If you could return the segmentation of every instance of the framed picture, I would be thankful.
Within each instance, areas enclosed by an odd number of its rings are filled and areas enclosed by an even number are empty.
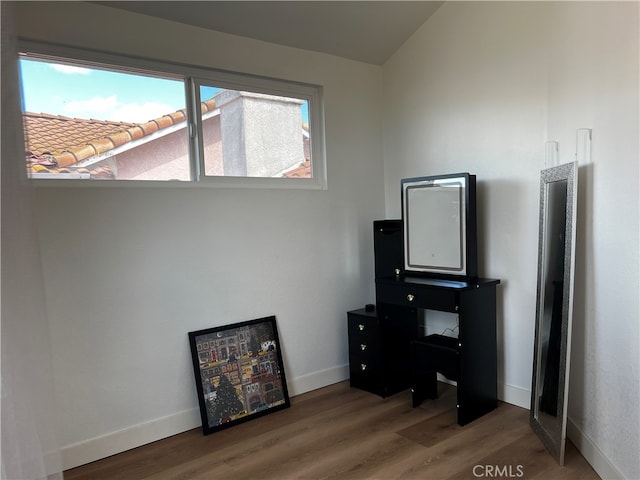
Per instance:
[[[188,333],[204,435],[289,407],[290,405],[275,316],[271,316],[225,326],[216,327]]]

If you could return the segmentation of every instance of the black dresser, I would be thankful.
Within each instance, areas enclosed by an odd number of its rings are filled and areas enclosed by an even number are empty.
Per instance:
[[[401,223],[396,220],[374,221],[374,242],[376,266],[376,308],[372,312],[362,309],[348,312],[348,326],[350,377],[351,385],[385,397],[410,388],[414,407],[420,405],[423,400],[437,397],[437,373],[457,383],[458,424],[463,425],[496,408],[497,400],[496,286],[501,282],[496,279],[469,278],[453,279],[402,275],[401,265],[395,265],[402,257]],[[419,325],[421,309],[441,311],[456,314],[458,319],[458,338],[440,335],[422,336]]]

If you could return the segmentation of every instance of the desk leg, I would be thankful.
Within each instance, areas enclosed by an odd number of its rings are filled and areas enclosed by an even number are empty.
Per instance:
[[[413,384],[411,389],[412,395],[412,404],[413,408],[417,407],[426,399],[435,399],[438,397],[437,386],[437,375],[435,371],[433,372],[426,372],[414,373],[413,378]]]

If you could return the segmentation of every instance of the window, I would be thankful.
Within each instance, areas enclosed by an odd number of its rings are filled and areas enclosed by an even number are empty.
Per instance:
[[[321,89],[317,86],[183,65],[167,64],[76,49],[25,42],[20,45],[20,61],[27,174],[32,178],[48,184],[71,183],[164,183],[245,186],[306,187],[321,188],[325,186],[325,170]]]

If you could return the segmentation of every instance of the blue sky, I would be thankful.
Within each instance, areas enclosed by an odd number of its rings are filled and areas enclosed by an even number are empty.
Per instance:
[[[184,107],[184,84],[180,81],[170,80],[48,63],[38,61],[20,60],[23,90],[23,107],[26,112],[47,113],[72,117],[134,122],[143,122],[180,109]]]
[[[23,91],[23,109],[28,112],[43,113],[79,118],[141,123],[181,109],[185,107],[185,94],[184,83],[179,80],[173,80],[58,64],[22,59],[20,63]],[[211,87],[203,87],[208,90],[203,99],[210,98],[218,90]],[[308,118],[307,108],[303,108],[303,118]]]

